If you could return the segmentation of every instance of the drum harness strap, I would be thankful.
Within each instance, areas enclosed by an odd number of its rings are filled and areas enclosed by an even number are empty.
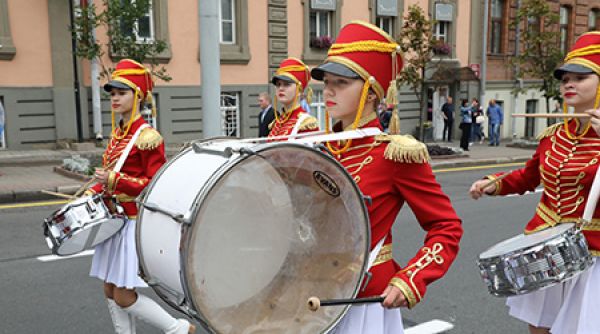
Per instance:
[[[292,131],[290,134],[292,136],[297,134],[301,125],[304,120],[305,119],[309,117],[310,116],[306,113],[300,113]]]
[[[363,292],[364,290],[368,285],[372,277],[372,275],[369,271],[375,261],[383,246],[387,235],[380,240],[369,254],[369,257],[365,273],[366,278],[362,288]]]
[[[139,136],[142,130],[150,126],[146,123],[140,126],[134,134],[126,147],[123,151],[113,170],[115,172],[119,172],[127,158],[135,142]]]

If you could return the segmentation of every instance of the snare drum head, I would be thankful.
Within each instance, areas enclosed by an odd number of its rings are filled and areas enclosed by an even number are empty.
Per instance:
[[[194,213],[193,223],[187,236],[184,263],[186,293],[197,311],[216,333],[322,333],[331,328],[345,312],[346,307],[325,307],[316,312],[308,311],[307,299],[312,296],[323,298],[348,298],[356,295],[362,277],[369,240],[368,220],[362,197],[350,177],[341,166],[322,153],[303,146],[290,144],[266,145],[255,155],[241,160],[222,174],[207,193],[199,198],[200,203]]]
[[[480,255],[480,259],[493,258],[493,257],[502,256],[509,253],[531,247],[537,245],[562,234],[566,231],[574,227],[574,223],[563,223],[556,226],[537,232],[530,234],[521,234],[509,239],[503,241],[491,247]]]

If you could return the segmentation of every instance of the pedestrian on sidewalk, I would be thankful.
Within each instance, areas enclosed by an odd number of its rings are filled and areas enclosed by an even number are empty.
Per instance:
[[[444,120],[444,124],[442,140],[447,139],[448,143],[452,141],[452,135],[454,120],[455,107],[453,103],[453,99],[451,96],[447,96],[447,101],[441,106],[442,116]]]
[[[468,99],[462,99],[460,110],[461,114],[461,119],[460,128],[462,132],[461,134],[460,147],[464,150],[469,152],[469,144],[471,140],[472,108],[468,104]]]
[[[483,144],[484,136],[482,127],[485,120],[484,114],[480,104],[477,98],[473,98],[471,103],[472,115],[473,122],[472,125],[472,131],[471,140],[473,141],[477,140],[481,144]]]
[[[175,319],[150,298],[136,292],[136,288],[148,287],[138,275],[139,266],[136,249],[135,226],[138,211],[135,200],[144,189],[161,166],[166,162],[163,139],[157,130],[149,126],[139,113],[146,102],[151,102],[153,83],[150,71],[140,63],[129,59],[124,59],[117,64],[110,81],[104,85],[104,90],[110,93],[113,125],[111,137],[103,157],[103,167],[95,172],[96,183],[86,191],[86,195],[101,194],[106,198],[115,198],[123,208],[127,218],[124,227],[113,236],[96,246],[91,268],[90,276],[98,278],[104,282],[104,292],[116,334],[135,334],[135,318],[139,318],[159,329],[164,333],[177,334],[192,333],[195,328],[186,319]],[[125,155],[125,159],[122,163],[121,155]],[[117,115],[121,119],[116,123]]]
[[[491,99],[487,111],[488,121],[489,125],[488,129],[489,133],[489,146],[499,146],[500,138],[500,128],[503,123],[503,112],[501,106],[497,104],[496,99]]]
[[[340,334],[403,333],[400,307],[414,307],[425,295],[427,285],[440,278],[447,272],[458,251],[458,244],[462,234],[461,222],[453,209],[449,199],[442,191],[433,174],[427,159],[428,155],[425,145],[411,137],[398,135],[399,128],[397,111],[394,107],[388,131],[393,134],[331,142],[326,144],[335,157],[350,173],[362,192],[372,196],[372,204],[367,207],[371,226],[370,250],[374,260],[369,270],[370,278],[364,282],[358,297],[384,296],[384,302],[352,306],[333,332]],[[326,121],[330,116],[338,121],[332,128],[334,132],[372,127],[381,128],[376,109],[378,102],[384,99],[386,92],[392,101],[395,96],[396,78],[402,67],[401,49],[393,38],[375,26],[361,21],[353,21],[342,28],[324,63],[312,70],[313,78],[324,83],[323,96],[328,107]],[[424,245],[403,269],[392,259],[392,227],[401,208],[406,202],[409,206],[426,233]]]
[[[580,36],[565,59],[564,65],[554,71],[554,75],[560,82],[560,91],[565,103],[564,112],[571,106],[576,114],[585,114],[591,117],[580,119],[570,118],[549,127],[540,135],[540,142],[534,155],[523,168],[512,172],[500,179],[505,173],[489,175],[484,179],[474,182],[470,189],[471,198],[477,199],[484,195],[505,195],[532,192],[541,184],[543,192],[534,216],[525,227],[525,233],[534,233],[562,223],[579,221],[584,213],[593,181],[599,166],[597,160],[600,144],[600,32],[590,32]],[[597,312],[600,293],[600,261],[595,257],[592,267],[574,278],[541,290],[506,299],[510,315],[529,324],[530,332],[538,334],[561,333],[597,333],[600,328],[600,317],[593,315]],[[595,256],[600,255],[600,232],[595,221],[600,220],[600,206],[595,206],[591,224],[582,227],[590,252]],[[495,181],[487,187],[489,180]]]

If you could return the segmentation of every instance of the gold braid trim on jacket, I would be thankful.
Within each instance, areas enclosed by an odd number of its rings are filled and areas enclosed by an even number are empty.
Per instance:
[[[304,118],[299,126],[299,131],[314,130],[318,129],[319,126],[318,121],[315,117],[311,116]]]
[[[548,137],[556,133],[556,131],[564,124],[562,123],[557,123],[555,124],[550,126],[545,129],[538,135],[536,139],[540,140],[544,138]]]
[[[141,132],[135,143],[136,147],[141,150],[151,150],[156,148],[162,144],[163,138],[158,131],[153,128],[144,128]]]
[[[410,135],[390,135],[384,134],[375,136],[375,140],[381,142],[387,142],[388,144],[383,155],[386,159],[404,163],[425,163],[429,161],[429,154],[426,145],[420,142]]]

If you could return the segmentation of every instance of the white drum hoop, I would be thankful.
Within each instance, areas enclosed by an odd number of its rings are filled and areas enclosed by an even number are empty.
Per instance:
[[[193,145],[183,150],[176,156],[163,165],[155,175],[150,183],[144,190],[138,216],[140,220],[136,226],[136,239],[140,270],[140,275],[154,290],[160,298],[174,309],[195,319],[212,333],[217,333],[204,315],[197,311],[198,307],[193,300],[191,292],[187,282],[189,274],[186,260],[189,256],[193,218],[197,216],[207,197],[225,174],[250,157],[275,148],[289,146],[319,153],[325,157],[344,174],[354,190],[364,200],[360,200],[362,215],[366,224],[365,229],[363,263],[360,269],[361,277],[355,285],[354,290],[349,298],[354,298],[359,292],[364,275],[367,271],[367,262],[371,240],[369,218],[363,194],[345,168],[326,151],[318,149],[323,147],[318,144],[302,144],[287,142],[247,144],[239,150],[240,155],[230,159],[212,173],[202,188],[198,192],[192,203],[192,207],[184,215],[170,212],[162,212],[180,223],[181,231],[180,253],[179,264],[181,269],[179,274],[181,286],[184,291],[184,296],[164,285],[147,277],[148,268],[141,253],[140,245],[140,230],[142,226],[141,218],[145,210],[153,211],[145,204],[156,183],[169,167],[186,154],[193,150],[197,152],[205,146],[220,142],[236,143],[230,139],[224,138],[212,138],[202,141],[194,141]],[[335,320],[321,333],[330,333],[346,314],[350,306],[347,305]],[[232,152],[229,148],[222,152],[218,150],[208,149],[205,153],[232,156]],[[298,304],[305,304],[304,301],[299,300]],[[175,295],[177,300],[171,299]],[[234,152],[238,149],[234,148]]]

